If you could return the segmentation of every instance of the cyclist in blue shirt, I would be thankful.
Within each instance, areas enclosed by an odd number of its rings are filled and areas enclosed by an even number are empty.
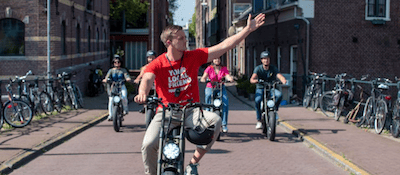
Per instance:
[[[131,79],[126,69],[121,67],[122,62],[121,61],[119,55],[115,55],[113,60],[112,62],[114,67],[109,70],[103,80],[104,83],[108,81],[106,80],[111,77],[112,81],[119,81],[124,79],[127,81],[131,81]],[[128,105],[127,94],[127,90],[125,85],[123,85],[121,90],[122,98],[123,109],[124,115],[128,114]],[[112,115],[113,108],[112,105],[112,97],[109,97],[109,102],[108,106],[109,112],[108,120],[111,121],[113,116]]]

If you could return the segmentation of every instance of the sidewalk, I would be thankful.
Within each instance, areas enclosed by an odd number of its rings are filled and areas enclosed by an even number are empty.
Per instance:
[[[327,117],[319,111],[315,112],[300,106],[290,105],[280,106],[279,114],[280,122],[279,126],[284,128],[291,133],[300,137],[303,141],[320,154],[330,159],[335,163],[354,174],[398,174],[400,167],[398,163],[400,160],[399,146],[400,139],[393,138],[388,134],[379,135],[364,129],[358,128],[353,124],[346,124],[336,121],[332,118]],[[231,95],[239,99],[244,103],[254,108],[254,102],[247,99],[242,96],[238,96],[234,85],[228,86],[227,89]]]
[[[7,131],[0,131],[0,174],[6,173],[15,168],[22,165],[26,162],[67,140],[75,135],[96,124],[106,119],[108,113],[107,108],[108,99],[106,93],[104,93],[96,97],[88,97],[84,98],[84,103],[85,109],[65,111],[53,116],[49,116],[40,120],[34,121],[24,128],[18,128]]]

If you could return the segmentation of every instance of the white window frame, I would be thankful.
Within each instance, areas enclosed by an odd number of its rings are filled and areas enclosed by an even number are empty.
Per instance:
[[[377,20],[389,21],[391,20],[390,17],[390,0],[386,0],[386,10],[385,8],[386,12],[385,17],[369,17],[368,14],[368,1],[370,0],[365,0],[365,20],[370,20],[368,21]]]

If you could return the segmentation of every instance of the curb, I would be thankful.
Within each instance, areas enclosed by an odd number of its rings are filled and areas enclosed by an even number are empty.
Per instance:
[[[334,152],[313,138],[300,131],[286,122],[281,120],[279,120],[279,125],[292,134],[299,138],[305,143],[312,146],[314,150],[338,164],[341,168],[354,174],[361,175],[369,175],[370,173],[360,168],[356,165],[338,154]],[[240,101],[253,109],[255,109],[254,107],[238,97],[234,93],[229,90],[229,87],[225,89],[230,93],[237,99]]]
[[[37,157],[51,149],[59,145],[75,136],[80,133],[101,122],[107,118],[108,114],[108,111],[107,113],[100,116],[88,122],[67,131],[63,133],[61,133],[35,146],[29,150],[24,151],[9,160],[6,161],[1,164],[0,169],[0,174],[7,174],[12,172],[13,170],[18,168]]]

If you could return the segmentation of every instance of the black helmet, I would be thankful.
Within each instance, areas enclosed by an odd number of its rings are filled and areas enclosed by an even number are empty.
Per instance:
[[[270,55],[269,51],[263,51],[262,53],[261,51],[260,58],[270,57]]]
[[[209,144],[213,140],[214,132],[214,126],[208,127],[210,128],[202,129],[201,127],[197,126],[195,128],[191,128],[186,130],[186,136],[187,140],[194,144],[199,145],[205,145]]]
[[[147,50],[146,57],[152,56],[155,56],[156,58],[156,52],[153,50],[149,50],[148,52]]]

